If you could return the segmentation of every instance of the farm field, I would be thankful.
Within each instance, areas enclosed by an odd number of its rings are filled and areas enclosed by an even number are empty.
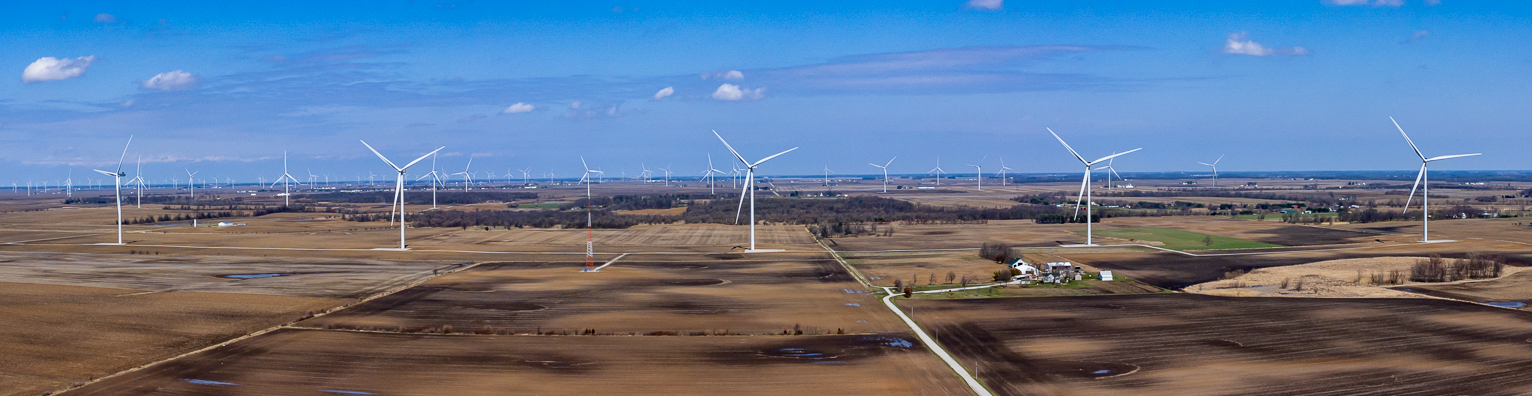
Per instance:
[[[65,387],[241,336],[253,331],[300,319],[303,314],[341,305],[350,300],[337,298],[201,292],[145,292],[131,289],[0,282],[0,336],[0,389],[0,395],[35,395]],[[6,280],[25,280],[7,276]]]
[[[904,300],[899,305],[915,311],[918,318],[959,361],[978,363],[983,382],[998,394],[1117,395],[1252,394],[1340,395],[1373,392],[1384,394],[1461,394],[1508,395],[1532,393],[1532,378],[1518,374],[1532,368],[1532,348],[1525,341],[1532,328],[1532,313],[1448,301],[1420,299],[1329,299],[1229,298],[1178,294],[1010,299]]]
[[[1095,235],[1125,240],[1132,242],[1143,241],[1158,242],[1157,246],[1175,250],[1188,250],[1239,249],[1281,247],[1280,245],[1259,242],[1174,229],[1143,227],[1117,227],[1107,228],[1094,229]],[[1075,232],[1084,235],[1084,231]]]
[[[450,326],[456,330],[523,334],[552,332],[577,334],[592,329],[599,334],[642,335],[656,332],[767,335],[798,327],[807,333],[870,333],[898,329],[902,327],[871,293],[866,292],[837,262],[822,254],[797,256],[712,255],[670,256],[629,255],[597,273],[581,273],[577,262],[502,262],[482,264],[474,268],[434,279],[425,284],[330,315],[302,322],[301,327],[400,331],[413,331]]]
[[[465,395],[539,394],[698,395],[729,394],[754,395],[805,394],[904,394],[965,395],[970,391],[907,333],[833,336],[533,336],[408,335],[288,329],[85,387],[70,394],[89,395],[313,394],[442,394]]]
[[[1430,284],[1416,284],[1394,288],[1405,292],[1484,303],[1498,303],[1502,306],[1532,311],[1532,272],[1522,267],[1520,271],[1492,280],[1462,283],[1434,285]]]

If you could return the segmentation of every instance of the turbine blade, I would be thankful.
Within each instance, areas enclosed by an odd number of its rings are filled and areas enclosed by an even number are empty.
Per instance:
[[[747,172],[747,180],[743,184],[740,200],[737,210],[736,217],[735,225],[738,225],[742,211],[743,206],[746,196],[746,192],[749,190],[751,181],[753,180],[753,172]]]
[[[732,146],[717,133],[716,130],[711,131],[714,133],[732,154],[743,164],[749,164]],[[646,172],[648,170],[645,168]]]
[[[401,168],[398,168],[398,171],[402,172],[411,166],[423,160],[427,157],[433,156],[440,150],[446,148],[443,146],[439,148],[418,158]]]
[[[1215,164],[1216,165],[1224,156],[1225,155],[1220,155],[1220,157],[1212,164]]]
[[[1095,160],[1086,164],[1093,164],[1108,160],[1116,157],[1137,151],[1141,150],[1143,148],[1138,148],[1121,153],[1117,153]]]
[[[1206,166],[1213,166],[1213,164],[1206,163],[1202,162],[1197,162],[1200,164]]]
[[[1412,201],[1414,193],[1418,187],[1427,169],[1426,165],[1423,163],[1421,168],[1418,174],[1414,184],[1407,199],[1407,202],[1404,208],[1406,212]]]
[[[1079,192],[1079,196],[1077,198],[1077,203],[1073,217],[1074,219],[1078,219],[1078,215],[1081,205],[1083,202],[1085,190],[1088,186],[1087,182],[1089,174],[1089,170],[1088,169],[1083,178],[1082,176],[1082,181],[1081,188]]]
[[[1427,159],[1420,151],[1416,145],[1414,145],[1412,141],[1395,120],[1390,116],[1390,120],[1395,124],[1397,129],[1399,130],[1411,147],[1423,161]]]
[[[898,157],[896,156],[892,158],[883,166],[886,167],[888,166]]]
[[[131,134],[130,137],[119,159],[119,163],[117,169],[117,173],[120,174],[121,172],[122,164],[125,157],[126,152],[131,144],[131,141],[133,137]]]
[[[396,170],[401,169],[377,151],[364,141],[359,140],[365,146],[381,159]],[[285,152],[284,155],[284,172],[286,167],[285,162]]]
[[[92,170],[96,172],[104,175],[116,177],[120,175],[113,173],[110,172],[97,169]]]
[[[1045,128],[1062,144],[1063,144],[1070,153],[1083,163],[1087,162],[1074,150],[1054,132],[1049,128]]]
[[[761,164],[769,160],[795,150],[799,147],[795,147],[790,149],[789,149],[779,153],[769,156],[749,165],[752,168]]]
[[[1466,157],[1475,156],[1481,155],[1483,153],[1475,153],[1471,154],[1467,154],[1449,155],[1434,157],[1424,160],[1427,162],[1429,162],[1446,159]]]

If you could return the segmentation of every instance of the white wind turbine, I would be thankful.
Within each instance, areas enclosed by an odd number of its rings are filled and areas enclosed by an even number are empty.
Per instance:
[[[834,172],[828,169],[827,165],[825,165],[823,169],[824,175],[824,186],[828,187],[829,186],[828,175],[830,173],[834,173]]]
[[[523,174],[523,184],[524,186],[529,184],[529,173],[530,168],[525,168],[527,169],[522,169],[518,170]]]
[[[883,193],[887,193],[888,176],[887,167],[898,157],[896,156],[889,160],[885,165],[879,165],[872,163],[868,164],[881,169],[884,175],[883,186]]]
[[[1404,209],[1407,210],[1417,187],[1422,189],[1422,211],[1423,219],[1422,243],[1434,242],[1429,239],[1429,193],[1428,166],[1430,162],[1447,159],[1482,155],[1480,153],[1449,155],[1426,158],[1394,119],[1390,117],[1393,122],[1422,162],[1420,169]],[[1447,241],[1434,241],[1438,242],[1449,242]]]
[[[753,252],[757,251],[755,237],[754,194],[753,184],[754,170],[763,163],[769,160],[797,149],[799,147],[795,147],[767,157],[753,163],[748,162],[723,139],[716,131],[712,131],[725,145],[741,164],[745,165],[745,175],[744,186],[741,193],[740,210],[742,210],[747,190],[749,193],[750,207],[751,211],[750,220],[750,248],[745,252]],[[739,213],[737,210],[736,221],[736,225],[739,220]]]
[[[400,229],[400,245],[398,250],[403,251],[408,249],[405,243],[405,231],[406,225],[404,221],[404,209],[403,192],[406,169],[445,148],[444,146],[422,156],[402,167],[397,166],[365,142],[361,141],[364,145],[397,172],[394,201],[394,205],[397,209]],[[391,221],[394,219],[393,211],[391,211]]]
[[[65,180],[64,183],[66,193],[66,197],[72,197],[72,192],[73,188],[72,181],[72,167],[71,167]]]
[[[141,157],[138,158],[134,178],[126,182],[130,185],[136,185],[137,191],[135,195],[136,202],[135,205],[137,208],[141,208],[141,198],[143,194],[144,182],[141,170]]]
[[[312,173],[311,169],[305,169],[309,176],[308,179],[308,187],[312,190],[316,184],[316,182],[319,176]]]
[[[639,176],[644,182],[648,182],[648,178],[654,173],[648,169],[645,164],[641,163],[641,171]]]
[[[982,191],[982,166],[973,164],[969,164],[967,165],[976,168],[976,178],[978,181],[978,191]]]
[[[1084,176],[1082,180],[1081,194],[1087,215],[1087,239],[1086,246],[1094,246],[1093,239],[1092,214],[1090,191],[1090,183],[1089,183],[1093,165],[1103,161],[1108,161],[1118,156],[1141,150],[1141,148],[1137,148],[1120,153],[1116,153],[1093,161],[1086,161],[1054,132],[1049,128],[1048,130],[1059,142],[1065,146],[1067,150],[1085,166]],[[1075,215],[1077,217],[1082,200],[1077,197],[1077,202]]]
[[[290,195],[289,182],[294,183],[301,183],[289,173],[287,163],[287,154],[284,150],[283,168],[283,172],[278,179],[273,182],[271,186],[274,187],[276,183],[281,182],[284,186],[284,206],[290,206]]]
[[[111,172],[100,170],[93,170],[96,172],[105,175],[113,177],[115,181],[115,187],[117,202],[117,245],[123,245],[122,230],[123,223],[122,216],[122,201],[121,193],[122,177],[127,175],[121,171],[122,163],[129,145],[131,144],[132,136],[130,136],[128,143],[125,147],[119,159],[119,164],[115,172]]]
[[[463,172],[457,172],[450,175],[462,175],[464,179],[464,192],[468,191],[470,186],[472,182],[472,175],[469,171],[473,159],[471,156]]]
[[[1211,166],[1213,174],[1213,179],[1212,188],[1216,188],[1218,186],[1216,185],[1218,176],[1217,169],[1217,165],[1221,160],[1225,156],[1219,155],[1221,156],[1212,163],[1198,162],[1200,164],[1206,166]]]
[[[187,169],[183,168],[188,175],[188,184],[190,193],[191,201],[195,203],[195,182],[194,175],[198,172],[192,172]]]
[[[599,174],[604,173],[599,170],[591,170],[581,155],[580,158],[584,169],[584,173],[579,182],[584,182],[587,186],[587,199],[585,203],[587,211],[587,225],[588,237],[586,247],[586,267],[581,271],[588,272],[595,272],[593,250],[593,224],[592,209],[593,205],[591,187],[593,181],[591,177],[592,173]]]
[[[667,168],[658,168],[661,169],[664,173],[664,178],[665,186],[669,186],[670,177],[671,171]],[[673,164],[669,166],[673,167]]]
[[[1002,183],[1002,187],[1006,187],[1007,178],[1006,171],[1012,169],[1004,165],[1003,156],[999,157],[1001,166],[999,171],[997,173],[1000,178]]]
[[[942,178],[944,171],[940,166],[940,157],[938,157],[936,163],[936,167],[927,173],[929,174],[933,173],[936,174],[936,185],[940,187],[940,182]]]
[[[430,178],[432,197],[432,209],[437,209],[437,194],[438,186],[442,184],[441,173],[436,170],[436,153],[432,152],[432,168],[430,172],[417,179],[417,181],[423,179]]]
[[[1109,159],[1107,165],[1098,169],[1102,170],[1107,171],[1107,179],[1106,188],[1115,188],[1115,186],[1112,182],[1112,177],[1115,176],[1119,180],[1123,180],[1119,173],[1117,173],[1112,162],[1116,159]]]
[[[716,195],[715,181],[714,174],[722,174],[723,172],[716,169],[714,165],[711,161],[710,152],[707,156],[708,160],[708,167],[705,173],[705,177],[708,181],[710,189],[710,195]]]

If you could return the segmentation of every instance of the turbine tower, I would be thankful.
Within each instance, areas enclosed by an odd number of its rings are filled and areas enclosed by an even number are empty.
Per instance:
[[[747,190],[749,193],[750,207],[751,211],[750,220],[750,247],[746,252],[756,252],[755,229],[754,196],[753,182],[754,172],[759,165],[769,160],[797,149],[799,147],[795,147],[767,157],[753,163],[748,162],[735,150],[714,130],[713,132],[745,168],[745,175],[744,186],[741,193],[740,210],[742,210]],[[736,224],[738,223],[740,214],[737,209]]]
[[[885,165],[878,165],[873,163],[869,163],[869,165],[879,168],[883,171],[884,176],[883,185],[883,193],[887,193],[887,186],[889,178],[888,179],[887,167],[898,157],[896,156],[889,160]]]
[[[828,169],[827,165],[825,165],[823,170],[824,174],[824,186],[828,187],[829,185],[828,178],[828,174],[830,173],[834,173],[833,171]]]
[[[442,183],[441,175],[436,169],[436,158],[437,156],[433,151],[432,156],[432,168],[430,172],[416,180],[418,181],[422,179],[430,178],[432,197],[432,209],[437,209],[437,193],[438,185]]]
[[[99,170],[93,170],[101,174],[113,177],[115,181],[115,186],[117,205],[117,245],[123,245],[122,230],[123,223],[122,216],[122,201],[121,193],[122,177],[127,175],[121,171],[122,163],[129,145],[131,144],[132,136],[131,136],[124,148],[119,160],[119,164],[115,172],[110,172]]]
[[[281,182],[284,186],[284,207],[290,206],[290,198],[289,181],[292,183],[299,183],[297,179],[292,176],[288,171],[287,160],[287,154],[284,150],[283,169],[283,174],[279,176],[279,178],[272,183],[272,187],[274,187],[276,183]]]
[[[187,169],[183,168],[188,175],[188,183],[190,194],[191,200],[194,204],[195,200],[195,182],[194,175],[199,172],[192,172]]]
[[[422,156],[402,167],[396,165],[374,149],[364,141],[360,142],[397,172],[394,202],[399,211],[400,243],[398,250],[402,251],[407,250],[405,239],[404,204],[402,196],[406,171],[411,166],[419,162],[445,148],[444,146]],[[391,212],[391,220],[394,219]]]
[[[582,167],[585,169],[580,181],[587,185],[587,199],[585,204],[587,211],[587,223],[588,237],[586,245],[586,262],[585,267],[581,272],[595,272],[593,250],[593,223],[592,210],[593,204],[591,190],[591,185],[593,181],[590,176],[594,173],[599,174],[603,171],[590,169],[581,155]]]
[[[1422,221],[1422,243],[1429,243],[1429,219],[1430,215],[1429,208],[1429,195],[1428,166],[1430,162],[1447,159],[1482,155],[1480,153],[1449,155],[1426,158],[1422,153],[1413,143],[1394,118],[1390,117],[1393,122],[1422,162],[1415,183],[1412,188],[1404,209],[1407,210],[1417,187],[1422,189]]]
[[[137,191],[135,195],[136,202],[135,205],[137,208],[141,208],[141,198],[143,194],[144,181],[143,181],[141,169],[141,156],[137,162],[135,174],[134,178],[126,182],[130,185],[136,185]]]
[[[525,168],[527,169],[522,169],[518,170],[523,174],[523,184],[524,186],[529,184],[529,177],[528,173],[530,169],[531,168]]]
[[[467,192],[472,182],[472,174],[468,171],[471,166],[472,158],[471,156],[463,172],[457,172],[450,175],[462,175],[464,179],[464,191]]]
[[[1004,165],[1003,156],[999,157],[1001,166],[999,171],[997,173],[1001,179],[1002,183],[1002,187],[1005,187],[1007,180],[1006,171],[1011,169]]]
[[[940,181],[944,172],[944,171],[940,166],[940,157],[937,157],[936,167],[929,171],[928,174],[935,173],[937,178],[936,181],[936,185],[940,187]]]
[[[1093,161],[1086,161],[1074,150],[1055,133],[1048,127],[1048,131],[1076,158],[1084,165],[1085,169],[1080,194],[1086,207],[1087,219],[1087,239],[1086,246],[1094,246],[1093,240],[1092,213],[1090,191],[1090,183],[1089,183],[1093,165],[1103,161],[1108,161],[1118,156],[1141,150],[1141,148],[1137,148],[1120,153],[1116,153]],[[1075,216],[1077,217],[1082,200],[1077,197],[1077,202]]]
[[[715,173],[722,174],[723,172],[716,169],[711,160],[710,152],[707,156],[708,160],[708,167],[705,173],[705,177],[708,181],[710,189],[710,195],[716,195],[715,180],[714,175]]]
[[[1211,167],[1213,172],[1213,179],[1212,188],[1216,188],[1218,186],[1216,185],[1218,176],[1216,165],[1221,161],[1221,159],[1225,156],[1221,155],[1213,163],[1197,162],[1202,165]]]
[[[976,178],[978,182],[978,191],[982,191],[982,166],[973,164],[969,164],[967,165],[976,168]]]

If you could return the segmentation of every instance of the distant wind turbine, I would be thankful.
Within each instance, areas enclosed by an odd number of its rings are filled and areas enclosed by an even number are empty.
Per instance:
[[[110,172],[99,170],[93,170],[101,174],[113,177],[115,181],[115,186],[117,206],[117,245],[123,245],[122,230],[123,225],[122,212],[122,198],[121,193],[122,177],[127,175],[121,171],[122,163],[129,145],[131,144],[131,135],[119,159],[119,163],[115,172]]]
[[[769,160],[797,149],[799,147],[795,147],[767,157],[753,163],[747,161],[722,138],[716,131],[712,131],[741,164],[745,165],[745,177],[743,190],[741,194],[740,208],[742,211],[745,198],[745,194],[748,190],[749,196],[751,213],[750,218],[750,246],[747,252],[756,252],[755,229],[754,196],[753,182],[754,172],[758,166]],[[739,222],[739,214],[737,211],[736,224]]]
[[[407,246],[405,242],[405,231],[406,225],[404,221],[404,206],[403,195],[405,175],[408,168],[417,163],[445,148],[441,147],[414,160],[402,167],[397,166],[372,147],[363,141],[360,142],[397,172],[397,176],[395,190],[394,203],[398,210],[398,215],[400,231],[400,244],[398,250],[402,251],[407,250]],[[391,212],[391,220],[394,219]]]
[[[896,156],[889,160],[885,165],[878,165],[873,163],[869,163],[869,165],[879,168],[883,171],[884,176],[883,185],[883,193],[887,193],[887,186],[889,178],[888,176],[887,167],[898,157]]]
[[[1225,156],[1221,155],[1213,163],[1197,162],[1202,165],[1212,167],[1213,177],[1212,188],[1217,188],[1217,177],[1218,179],[1217,165],[1221,160]]]
[[[587,225],[588,237],[586,247],[586,262],[584,271],[588,272],[595,271],[593,251],[593,220],[592,209],[593,205],[591,187],[593,181],[591,177],[592,173],[599,174],[604,173],[599,170],[591,170],[581,155],[580,159],[585,172],[579,180],[587,185],[587,199],[585,203],[587,211]]]
[[[1089,183],[1093,165],[1103,161],[1108,161],[1118,156],[1141,150],[1141,148],[1137,148],[1120,153],[1116,153],[1093,161],[1086,161],[1074,150],[1055,133],[1049,127],[1048,131],[1076,158],[1084,165],[1085,169],[1080,194],[1083,199],[1077,198],[1077,202],[1075,216],[1077,217],[1081,203],[1085,205],[1087,216],[1087,246],[1094,245],[1093,240],[1092,213],[1090,191],[1090,183]]]
[[[929,174],[933,173],[936,174],[936,185],[940,187],[940,182],[942,178],[944,171],[940,166],[940,158],[938,155],[936,163],[936,167],[927,173]]]

